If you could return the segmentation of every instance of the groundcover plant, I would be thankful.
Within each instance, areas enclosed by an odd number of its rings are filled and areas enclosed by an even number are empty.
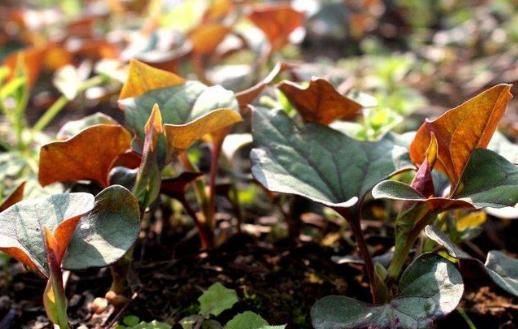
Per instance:
[[[296,329],[395,328],[513,328],[517,320],[518,272],[515,237],[518,200],[518,132],[516,121],[516,50],[500,39],[516,40],[513,17],[505,1],[493,6],[477,5],[479,12],[470,16],[456,0],[435,5],[386,1],[273,2],[224,0],[79,2],[50,0],[45,10],[24,8],[10,2],[0,5],[0,16],[7,24],[0,28],[0,296],[0,329],[27,328]],[[347,39],[356,57],[346,57],[336,45]],[[389,39],[407,52],[395,54],[384,48]],[[328,58],[315,64],[308,60],[315,54]],[[449,57],[457,53],[467,56],[454,61]],[[504,75],[491,72],[506,67]],[[465,72],[483,72],[467,78]],[[476,48],[476,55],[464,50]]]

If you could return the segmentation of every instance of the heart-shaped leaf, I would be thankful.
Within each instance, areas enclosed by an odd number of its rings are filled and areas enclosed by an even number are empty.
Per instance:
[[[447,174],[453,187],[452,193],[456,191],[457,184],[465,169],[473,151],[477,148],[486,148],[512,96],[510,92],[511,86],[506,84],[500,84],[487,90],[455,108],[448,111],[435,120],[425,122],[418,130],[410,148],[410,156],[415,165],[420,165],[423,161],[433,132],[438,142],[438,160],[436,165],[437,169]]]
[[[378,182],[392,173],[396,168],[395,162],[405,149],[394,145],[391,137],[387,136],[375,143],[357,141],[326,126],[315,124],[307,124],[300,129],[283,111],[272,111],[258,109],[253,111],[253,135],[257,148],[253,149],[250,156],[253,164],[252,171],[255,178],[270,191],[296,194],[331,207],[352,207]]]
[[[400,294],[389,303],[382,305],[370,305],[345,296],[327,296],[318,301],[311,310],[312,323],[315,329],[377,328],[428,328],[432,326],[433,320],[447,314],[455,309],[461,298],[464,290],[462,279],[460,274],[453,264],[441,257],[433,254],[424,254],[415,260],[403,273],[399,282]]]
[[[486,272],[495,284],[514,296],[518,297],[518,260],[510,257],[499,251],[490,251],[487,256],[485,264],[482,264],[482,262],[466,253],[453,242],[442,232],[434,226],[428,225],[424,231],[425,235],[429,238],[445,248],[448,251],[449,255],[463,261],[474,263]]]
[[[74,182],[80,180],[92,180],[104,187],[108,186],[108,175],[112,165],[119,155],[120,155],[130,148],[131,136],[129,132],[120,125],[101,125],[103,124],[90,127],[83,130],[78,134],[64,141],[53,142],[45,145],[41,148],[38,178],[41,185],[45,186],[55,182]]]
[[[95,205],[93,211],[82,217],[79,223],[63,260],[63,267],[72,270],[86,269],[92,267],[105,267],[115,262],[125,254],[137,239],[140,227],[140,214],[138,202],[129,190],[119,185],[112,185],[99,193],[95,198]]]
[[[62,258],[81,216],[92,210],[94,206],[94,197],[87,193],[55,194],[44,198],[20,201],[0,214],[0,250],[6,252],[26,265],[30,269],[48,277],[47,256],[45,250],[42,231],[45,226],[53,233],[59,243],[57,255],[58,260]]]
[[[306,122],[315,122],[323,124],[329,124],[338,119],[349,120],[355,118],[359,113],[362,107],[360,104],[338,93],[334,87],[327,80],[320,78],[313,78],[307,88],[302,88],[290,81],[284,81],[277,86],[287,97],[301,115]]]
[[[119,104],[125,113],[126,123],[136,134],[142,142],[145,136],[144,127],[150,115],[154,104],[159,104],[164,124],[183,125],[201,117],[215,110],[235,111],[237,113],[239,107],[234,93],[219,86],[208,87],[198,81],[185,81],[176,79],[172,85],[155,85],[149,82],[135,91],[136,87],[127,89],[133,92],[121,92]],[[137,61],[133,61],[133,66],[140,68],[133,73],[130,68],[128,81],[125,85],[132,85],[142,79],[146,81],[153,81],[155,75],[173,75],[168,72],[150,68],[150,67]],[[228,126],[236,122],[232,120],[237,115],[226,113]],[[211,126],[207,126],[205,134],[215,131]],[[174,81],[172,77],[164,81]],[[217,129],[222,128],[217,125]]]
[[[470,160],[460,180],[460,188],[458,193],[452,197],[434,197],[426,198],[408,185],[394,181],[385,181],[381,182],[374,187],[372,193],[375,198],[384,198],[417,202],[427,202],[435,209],[469,208],[473,206],[478,208],[489,207],[499,208],[509,206],[514,206],[518,201],[518,167],[492,151],[483,149],[478,149],[473,152]]]
[[[290,33],[303,24],[305,17],[303,13],[294,9],[288,4],[266,4],[264,5],[257,5],[253,7],[251,13],[246,17],[250,20],[260,29],[262,30],[270,43],[272,51],[278,50],[288,43]]]

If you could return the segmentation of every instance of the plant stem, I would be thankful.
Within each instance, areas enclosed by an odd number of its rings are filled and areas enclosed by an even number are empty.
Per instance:
[[[390,283],[396,282],[411,250],[420,233],[433,217],[434,211],[423,204],[419,204],[409,209],[401,214],[396,221],[396,238],[395,251],[387,272],[387,281]]]
[[[216,200],[216,181],[219,168],[219,157],[221,152],[222,144],[222,139],[220,142],[219,140],[212,143],[211,156],[211,160],[209,178],[209,192],[207,209],[206,222],[210,230],[213,231],[215,227]]]
[[[35,124],[32,129],[33,133],[40,132],[45,129],[52,120],[57,116],[70,100],[62,94],[52,105],[39,119]],[[101,84],[107,80],[104,76],[95,76],[83,82],[78,89],[78,93],[86,90],[97,85]]]
[[[347,220],[350,226],[356,241],[361,257],[363,258],[368,279],[373,303],[376,304],[378,300],[375,288],[376,283],[375,282],[374,267],[372,258],[368,250],[366,242],[364,238],[363,233],[361,227],[360,219],[358,215],[358,211],[350,211],[349,208],[334,208],[338,213]]]

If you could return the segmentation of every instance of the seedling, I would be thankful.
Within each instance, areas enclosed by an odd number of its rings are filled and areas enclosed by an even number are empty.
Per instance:
[[[410,159],[418,169],[410,186],[393,180],[383,180],[403,170],[409,170],[403,158],[407,150],[395,135],[386,135],[376,142],[360,142],[322,124],[328,123],[341,116],[324,119],[306,116],[307,108],[318,109],[318,104],[304,103],[301,113],[306,123],[299,126],[282,111],[258,108],[253,111],[253,136],[257,146],[251,153],[253,176],[270,191],[300,195],[331,208],[347,219],[363,258],[374,305],[368,305],[346,297],[326,297],[315,304],[312,314],[314,328],[354,328],[368,326],[382,327],[401,326],[405,328],[426,328],[434,319],[452,311],[460,300],[463,290],[462,278],[454,266],[443,258],[430,254],[419,255],[401,276],[400,274],[415,242],[426,225],[430,224],[438,213],[457,208],[473,208],[514,206],[518,201],[518,167],[493,151],[485,150],[511,97],[509,85],[498,85],[477,96],[433,121],[425,122],[418,131],[410,147]],[[360,226],[362,203],[372,189],[374,198],[388,198],[406,201],[396,221],[395,253],[388,269],[372,261]],[[437,194],[434,188],[432,174],[433,169],[448,175],[451,185],[448,194]],[[425,302],[415,303],[416,298]],[[297,110],[302,107],[295,102]]]
[[[77,269],[107,266],[116,261],[129,249],[136,239],[139,226],[139,213],[136,200],[127,189],[120,186],[110,186],[95,197],[87,193],[68,193],[52,195],[44,198],[22,201],[15,204],[0,213],[0,250],[14,257],[48,281],[43,298],[46,311],[50,320],[62,328],[69,328],[66,310],[66,298],[62,278],[62,268]]]

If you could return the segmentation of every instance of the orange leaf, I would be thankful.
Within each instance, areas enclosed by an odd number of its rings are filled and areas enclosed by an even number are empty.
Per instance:
[[[172,73],[158,69],[143,63],[137,60],[131,60],[129,66],[128,78],[122,88],[119,99],[123,99],[131,97],[137,97],[151,90],[179,85],[185,83],[184,79]]]
[[[22,200],[23,199],[25,183],[27,182],[23,182],[3,201],[0,205],[0,213],[14,204]]]
[[[253,86],[245,90],[236,93],[236,97],[240,106],[240,107],[244,107],[252,103],[273,80],[283,71],[289,69],[292,65],[285,63],[277,63],[272,70],[264,79]]]
[[[335,88],[327,81],[321,78],[316,78],[311,81],[309,86],[305,89],[301,88],[292,82],[286,81],[281,82],[278,87],[286,96],[298,111],[306,122],[316,122],[324,124],[328,124],[338,119],[342,119],[346,120],[353,119],[358,114],[361,109],[361,105],[337,92]]]
[[[272,50],[277,50],[283,47],[288,41],[289,35],[297,28],[303,24],[305,17],[303,13],[294,9],[288,4],[277,4],[275,5],[262,5],[254,6],[251,13],[247,16],[257,27],[263,31],[270,43]]]
[[[215,50],[218,46],[225,38],[231,30],[230,28],[225,26],[218,23],[209,23],[200,25],[194,29],[189,33],[189,37],[191,41],[192,45],[193,52],[201,55],[205,55],[209,54]]]
[[[420,165],[426,157],[426,150],[430,142],[431,134],[435,134],[438,144],[438,155],[435,168],[445,173],[454,187],[452,194],[456,189],[460,178],[475,148],[486,148],[512,96],[510,92],[511,85],[505,84],[500,84],[481,93],[455,108],[448,111],[435,120],[425,122],[418,130],[410,148],[410,158],[414,164]]]
[[[98,182],[103,187],[108,186],[108,175],[113,163],[119,156],[130,148],[131,136],[129,132],[120,125],[110,125],[100,124],[85,129],[76,135],[64,141],[60,141],[47,144],[42,147],[40,153],[40,157],[39,174],[38,178],[41,185],[45,186],[55,182],[67,182],[81,180],[90,180]]]
[[[187,123],[179,125],[169,124],[164,125],[168,142],[169,150],[185,150],[191,146],[196,141],[202,138],[204,135],[217,132],[238,122],[242,121],[241,115],[236,111],[228,109],[217,109]]]
[[[10,78],[14,77],[17,68],[19,63],[25,71],[27,78],[27,82],[30,87],[34,86],[34,85],[37,80],[42,69],[45,56],[46,49],[43,47],[36,47],[32,48],[29,48],[13,53],[6,57],[4,63],[10,70]]]
[[[228,14],[233,8],[233,4],[231,0],[212,0],[210,4],[204,13],[203,17],[203,21],[206,22],[218,20],[222,18]]]

